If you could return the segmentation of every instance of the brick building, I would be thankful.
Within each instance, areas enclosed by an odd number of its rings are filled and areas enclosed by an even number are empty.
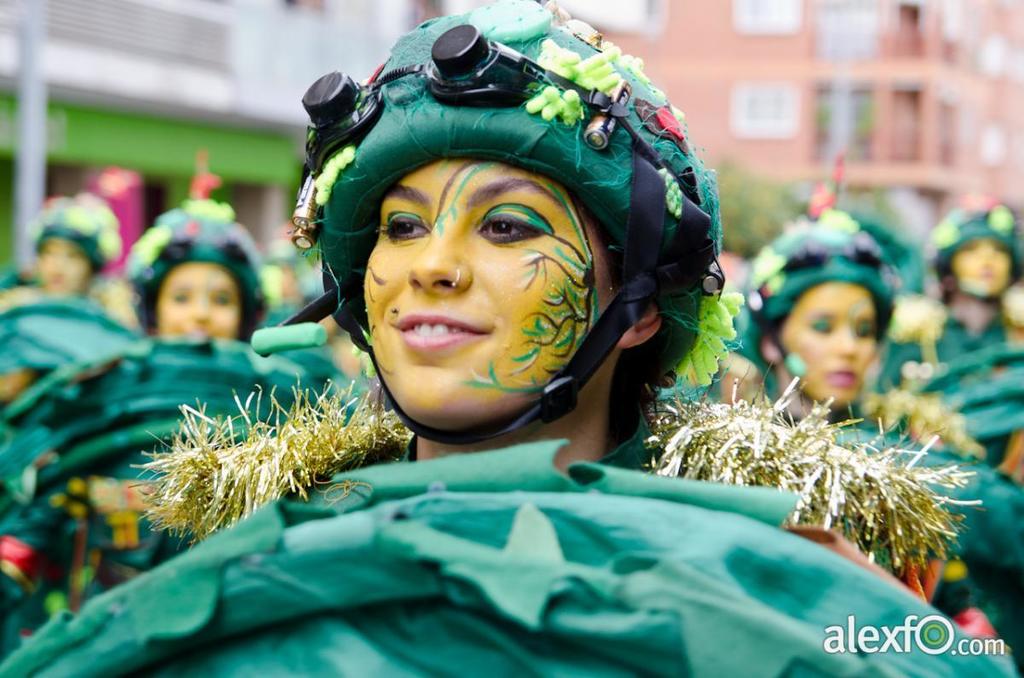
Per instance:
[[[783,180],[813,181],[827,175],[838,147],[846,148],[848,186],[883,191],[911,229],[920,233],[934,224],[937,216],[965,192],[991,192],[1018,209],[1024,206],[1024,2],[1017,0],[719,0],[711,3],[685,0],[638,0],[650,17],[640,30],[616,31],[614,25],[605,26],[608,35],[625,49],[644,55],[649,73],[685,111],[696,140],[711,163],[732,159],[760,173]]]

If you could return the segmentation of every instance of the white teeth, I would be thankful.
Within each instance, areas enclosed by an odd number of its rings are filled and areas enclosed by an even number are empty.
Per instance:
[[[414,326],[413,330],[418,336],[427,337],[434,337],[448,335],[451,331],[452,328],[446,325],[440,324],[436,325],[424,324],[419,324]]]

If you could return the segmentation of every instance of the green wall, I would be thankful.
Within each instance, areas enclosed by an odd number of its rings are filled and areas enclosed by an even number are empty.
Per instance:
[[[301,168],[300,129],[294,136],[280,132],[246,129],[224,125],[197,122],[50,102],[47,116],[48,162],[88,166],[115,165],[137,171],[152,179],[163,179],[168,187],[168,203],[175,204],[186,196],[189,181],[194,171],[197,150],[206,149],[210,171],[222,177],[226,185],[235,182],[291,186],[298,182]],[[12,227],[13,158],[16,142],[16,102],[10,95],[0,95],[0,266],[11,261],[13,241]]]
[[[254,130],[130,113],[94,109],[73,105],[51,102],[48,113],[48,157],[50,161],[72,164],[117,165],[151,175],[192,176],[197,149],[207,149],[211,171],[222,176],[225,180],[267,184],[289,184],[297,179],[297,167],[301,165],[298,130],[295,138],[280,132]],[[13,155],[15,142],[15,101],[9,97],[0,97],[0,155]]]

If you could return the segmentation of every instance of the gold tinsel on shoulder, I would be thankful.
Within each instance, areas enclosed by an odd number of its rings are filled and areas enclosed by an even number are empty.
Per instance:
[[[912,435],[919,440],[937,435],[952,451],[961,456],[974,459],[984,459],[986,455],[985,448],[968,434],[966,418],[946,405],[938,393],[919,393],[905,389],[895,389],[883,394],[871,394],[865,398],[863,407],[866,418],[879,421],[886,428],[892,428],[906,422]]]
[[[140,325],[136,311],[135,293],[130,283],[121,278],[100,278],[91,288],[89,297],[103,308],[112,319],[131,329],[138,329]]]
[[[1024,328],[1024,285],[1019,283],[1012,286],[1004,292],[1002,299],[1002,305],[1004,318],[1006,323],[1013,328]]]
[[[271,413],[267,421],[253,420],[250,415],[252,400],[262,397],[254,393],[246,403],[238,403],[240,415],[212,419],[196,408],[182,407],[183,421],[167,451],[155,453],[142,468],[150,472],[147,515],[157,528],[201,540],[218,530],[232,525],[269,503],[290,494],[306,499],[316,484],[328,481],[334,474],[401,458],[412,434],[379,404],[327,392],[312,397],[307,391],[295,390],[293,406],[285,408],[271,395]]]
[[[900,575],[910,566],[924,567],[930,557],[944,557],[949,544],[955,539],[959,517],[949,511],[946,504],[965,504],[937,494],[937,488],[952,489],[964,487],[972,473],[957,466],[928,467],[917,464],[926,449],[916,453],[892,448],[879,449],[867,444],[846,448],[836,440],[842,426],[828,423],[826,406],[819,405],[798,422],[789,421],[784,414],[794,394],[792,386],[777,403],[738,401],[734,405],[678,402],[658,417],[653,428],[653,444],[665,451],[655,462],[655,472],[660,475],[745,486],[775,487],[799,495],[798,505],[787,523],[837,529],[871,558]]]
[[[933,348],[943,334],[948,313],[943,303],[926,296],[917,294],[901,296],[897,299],[888,333],[889,338],[896,342],[918,344],[929,353],[934,353]],[[926,354],[925,359],[936,364],[937,359]]]

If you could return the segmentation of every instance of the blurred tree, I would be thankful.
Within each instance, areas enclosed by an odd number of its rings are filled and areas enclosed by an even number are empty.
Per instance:
[[[781,232],[786,224],[801,215],[805,208],[803,201],[799,200],[790,186],[766,178],[751,172],[733,161],[726,160],[719,165],[717,170],[725,250],[750,258]]]

